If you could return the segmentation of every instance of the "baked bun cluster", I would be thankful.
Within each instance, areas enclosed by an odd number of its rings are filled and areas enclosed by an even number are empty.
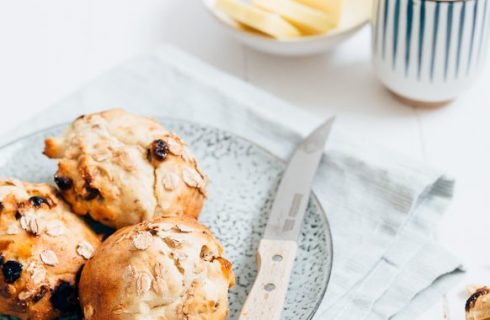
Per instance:
[[[55,180],[66,201],[71,204],[75,213],[83,215],[88,213],[95,220],[115,228],[131,225],[162,215],[186,215],[198,217],[206,196],[206,178],[199,168],[194,157],[184,142],[176,135],[166,130],[158,123],[148,118],[131,114],[119,109],[115,109],[99,113],[82,116],[75,120],[60,137],[46,139],[44,152],[49,158],[58,159],[58,169]]]
[[[9,180],[0,182],[0,313],[16,316],[22,319],[53,319],[64,313],[76,312],[79,307],[75,284],[77,276],[85,262],[90,259],[101,242],[93,231],[77,216],[70,211],[68,206],[57,196],[57,191],[52,187],[45,184],[32,184]]]
[[[191,218],[169,217],[158,217],[149,222],[145,222],[121,229],[104,242],[93,258],[85,266],[80,283],[80,298],[86,320],[99,320],[106,319],[121,320],[144,319],[205,319],[222,320],[226,319],[228,302],[227,293],[228,289],[234,282],[230,262],[223,258],[223,249],[208,229]]]
[[[177,136],[153,120],[116,109],[78,117],[61,136],[45,139],[44,155],[58,160],[58,169],[53,179],[58,189],[45,184],[33,184],[12,180],[0,181],[0,313],[15,316],[21,319],[50,320],[75,312],[82,312],[87,320],[116,319],[157,319],[174,320],[195,319],[224,320],[228,312],[228,288],[234,284],[232,264],[223,257],[223,248],[208,229],[197,221],[206,197],[207,180],[186,144]],[[79,215],[91,218],[109,227],[120,229],[102,242]]]

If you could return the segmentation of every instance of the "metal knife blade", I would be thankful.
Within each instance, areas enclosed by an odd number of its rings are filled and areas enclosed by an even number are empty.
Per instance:
[[[284,173],[275,198],[263,238],[274,240],[291,240],[296,241],[300,231],[311,191],[312,184],[322,156],[326,142],[331,131],[335,118],[330,118],[311,133],[297,148],[291,158]]]

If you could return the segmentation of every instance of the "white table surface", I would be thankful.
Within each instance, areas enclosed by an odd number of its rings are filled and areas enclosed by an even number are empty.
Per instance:
[[[419,319],[464,319],[465,288],[471,284],[490,284],[490,263],[487,242],[490,219],[488,200],[490,175],[490,72],[488,65],[477,84],[450,105],[436,110],[424,110],[405,106],[397,102],[376,80],[369,61],[369,31],[367,27],[335,51],[328,54],[305,58],[283,58],[262,54],[246,48],[227,36],[219,25],[205,11],[198,0],[42,0],[0,0],[0,134],[8,134],[9,130],[103,72],[132,56],[145,52],[164,42],[173,43],[222,69],[295,104],[321,118],[336,113],[342,126],[365,138],[399,151],[445,170],[458,180],[454,201],[437,234],[441,242],[462,258],[468,269],[464,282]]]

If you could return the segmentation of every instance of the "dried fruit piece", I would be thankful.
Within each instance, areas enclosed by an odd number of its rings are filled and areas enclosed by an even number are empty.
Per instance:
[[[46,286],[42,286],[40,289],[40,291],[34,295],[33,300],[32,298],[33,303],[36,303],[40,301],[45,295],[48,291],[48,288]]]
[[[150,232],[146,231],[139,231],[133,238],[133,244],[137,249],[141,250],[145,250],[151,245],[153,238]]]
[[[47,200],[45,198],[38,196],[33,196],[29,198],[29,202],[36,208],[38,208],[42,206],[44,204],[49,205]]]
[[[476,302],[480,297],[488,294],[489,292],[490,294],[490,289],[486,287],[481,287],[483,288],[478,288],[466,301],[465,308],[466,312],[470,312],[475,306]]]
[[[73,182],[71,178],[67,177],[55,176],[54,180],[59,189],[63,191],[70,189],[73,185]]]
[[[57,256],[55,252],[51,250],[43,250],[40,255],[41,261],[47,265],[51,266],[55,266],[59,262]]]
[[[85,259],[90,259],[93,255],[95,250],[93,246],[88,242],[84,240],[79,243],[77,247],[77,253]]]
[[[78,293],[76,288],[68,283],[69,282],[62,281],[54,290],[51,296],[50,301],[54,308],[59,310],[62,312],[71,312],[77,310],[79,306],[78,297]]]
[[[169,151],[169,147],[166,142],[161,139],[155,139],[151,144],[150,149],[151,151],[147,152],[151,159],[151,156],[155,157],[157,160],[162,161],[167,157]]]
[[[13,260],[9,260],[2,265],[2,272],[6,283],[13,283],[18,279],[19,279],[22,273],[22,264],[18,262]]]
[[[98,189],[88,186],[86,188],[86,194],[84,198],[84,199],[89,201],[94,199],[98,197],[100,195],[100,191]]]

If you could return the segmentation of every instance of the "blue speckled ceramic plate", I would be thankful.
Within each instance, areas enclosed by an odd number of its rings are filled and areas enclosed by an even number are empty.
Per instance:
[[[265,227],[273,199],[285,164],[266,150],[249,141],[218,129],[178,120],[160,119],[165,126],[179,135],[188,143],[199,160],[204,172],[210,177],[209,198],[201,215],[201,221],[210,227],[225,247],[225,255],[233,264],[237,282],[230,292],[230,319],[237,319],[242,305],[256,276],[255,252]],[[312,318],[324,296],[332,266],[332,245],[330,231],[326,217],[316,198],[312,196],[308,207],[299,241],[299,250],[290,283],[282,319],[301,320]],[[56,162],[48,159],[42,153],[45,137],[59,134],[65,126],[56,126],[23,138],[0,149],[0,178],[10,177],[33,182],[52,182],[52,176],[56,169]]]

